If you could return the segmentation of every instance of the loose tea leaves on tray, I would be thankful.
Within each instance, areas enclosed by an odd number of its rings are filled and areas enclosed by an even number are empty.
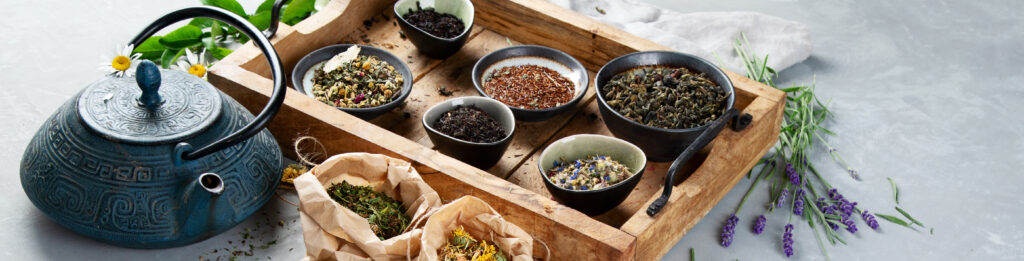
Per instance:
[[[505,130],[498,121],[482,110],[472,105],[468,106],[458,106],[454,109],[443,114],[434,124],[434,128],[440,132],[457,139],[471,142],[484,143],[489,143],[498,141],[504,138],[507,134]]]
[[[563,156],[560,160],[553,162],[553,167],[548,170],[548,179],[555,185],[566,189],[575,190],[595,190],[605,188],[619,183],[633,175],[627,167],[614,160],[609,156],[589,156],[589,157],[572,161],[568,161]]]
[[[729,95],[703,74],[695,74],[684,68],[674,68],[663,66],[645,66],[617,74],[610,79],[600,90],[609,107],[625,117],[637,122],[653,127],[675,129],[699,127],[714,121],[724,113],[725,102]]]
[[[410,24],[436,37],[449,39],[457,37],[465,31],[465,25],[463,21],[457,17],[451,14],[440,13],[436,12],[434,8],[423,9],[418,1],[416,1],[417,9],[415,10],[410,8],[408,13],[401,17]]]
[[[510,106],[528,109],[544,109],[558,106],[567,103],[574,97],[575,89],[573,82],[552,69],[535,65],[520,65],[504,67],[493,71],[491,75],[485,76],[483,89],[487,95]]]
[[[405,208],[400,201],[391,198],[384,193],[375,191],[370,186],[354,186],[344,181],[340,184],[332,185],[327,191],[331,198],[343,206],[363,217],[367,219],[373,232],[382,240],[401,234],[408,226],[410,222],[410,217],[405,214]]]
[[[390,102],[400,95],[404,80],[402,74],[395,70],[393,66],[376,56],[354,55],[344,61],[338,62],[333,58],[324,65],[325,70],[315,70],[312,81],[314,86],[312,92],[317,100],[333,106],[347,108],[365,108],[379,106]],[[347,56],[349,52],[347,51],[335,57]]]
[[[451,232],[451,236],[446,245],[440,250],[439,257],[444,261],[507,261],[506,255],[492,243],[490,244],[485,240],[477,240],[466,232],[461,225]]]

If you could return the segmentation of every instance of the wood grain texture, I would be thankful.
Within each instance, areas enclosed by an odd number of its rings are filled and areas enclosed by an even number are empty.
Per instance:
[[[467,45],[455,55],[443,61],[422,57],[411,43],[400,37],[392,15],[392,1],[355,1],[335,0],[325,9],[293,27],[283,25],[272,40],[288,70],[307,53],[327,45],[344,42],[355,42],[383,48],[406,60],[416,75],[413,92],[402,107],[368,123],[289,89],[281,110],[268,127],[288,157],[296,157],[291,143],[300,136],[316,136],[325,147],[327,155],[348,152],[378,153],[409,160],[446,202],[468,194],[482,198],[509,220],[535,236],[535,257],[545,256],[541,241],[550,247],[553,260],[653,260],[659,258],[716,204],[777,140],[785,93],[727,71],[737,92],[736,107],[755,116],[752,125],[742,132],[724,131],[680,172],[681,178],[669,203],[657,217],[647,217],[643,210],[660,192],[668,163],[649,163],[641,182],[623,204],[606,214],[590,217],[553,201],[540,179],[534,162],[542,149],[557,138],[579,133],[609,134],[598,112],[593,85],[574,110],[541,123],[517,123],[517,133],[509,150],[498,165],[485,171],[434,151],[421,126],[422,112],[432,105],[451,97],[440,96],[436,90],[442,86],[455,92],[452,97],[477,95],[469,78],[471,67],[480,56],[508,45],[506,37],[515,43],[538,44],[562,50],[579,59],[592,73],[610,59],[639,50],[668,49],[541,0],[476,0],[476,25]],[[211,69],[209,81],[252,111],[262,110],[270,91],[269,70],[257,49],[248,43]],[[374,22],[370,27],[362,24],[367,20]]]

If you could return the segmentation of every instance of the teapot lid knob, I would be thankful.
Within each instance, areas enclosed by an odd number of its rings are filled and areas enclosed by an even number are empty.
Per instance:
[[[161,77],[159,69],[155,63],[144,59],[139,65],[136,71],[136,81],[142,92],[141,96],[137,99],[140,105],[152,111],[164,103],[164,101],[158,92],[161,82]]]

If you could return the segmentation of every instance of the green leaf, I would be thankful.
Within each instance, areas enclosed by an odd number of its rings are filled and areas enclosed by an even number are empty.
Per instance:
[[[275,0],[266,0],[260,4],[256,10],[255,13],[258,13],[266,11],[271,11],[275,2]]]
[[[209,18],[202,17],[198,18],[194,18],[187,24],[202,28],[208,28],[212,26],[215,21],[216,20]]]
[[[258,28],[260,30],[265,30],[270,27],[271,17],[271,11],[262,11],[264,12],[259,12],[249,17],[248,21]]]
[[[315,0],[293,0],[287,6],[282,13],[281,21],[289,25],[294,25],[301,21],[310,15],[314,10]]]
[[[224,31],[225,31],[224,27],[220,23],[215,21],[213,25],[214,25],[211,29],[211,36],[212,34],[214,40],[218,39],[216,38],[220,36],[223,40],[225,34]]]
[[[170,68],[170,64],[171,65],[175,62],[174,58],[175,54],[179,52],[179,50],[165,49],[160,58],[160,63],[162,68]]]
[[[692,248],[691,247],[689,252],[690,256],[690,261],[696,261],[695,254],[695,250]]]
[[[922,225],[924,224],[910,216],[909,214],[898,206],[896,206],[895,209],[914,224],[916,224],[922,227],[925,227]]]
[[[234,52],[230,49],[219,47],[215,47],[217,48],[207,49],[207,52],[211,54],[213,58],[218,59],[216,60],[221,60],[225,57]]]
[[[895,204],[900,204],[899,201],[899,191],[897,186],[893,180],[891,178],[887,177],[888,180],[891,185],[895,202],[897,203]]]
[[[153,60],[159,59],[166,48],[158,42],[163,36],[152,36],[146,40],[134,49],[132,53],[138,53],[142,54],[140,58],[142,59]]]
[[[877,213],[873,214],[878,217],[893,223],[907,227],[911,227],[909,223],[897,217],[881,214]]]
[[[201,42],[201,38],[203,34],[202,30],[198,27],[193,25],[186,25],[177,29],[166,35],[159,40],[160,43],[170,49],[178,49],[183,48],[197,44]]]
[[[245,12],[241,4],[240,4],[235,0],[200,0],[201,3],[205,5],[213,6],[222,8],[232,12],[246,19],[248,16]]]

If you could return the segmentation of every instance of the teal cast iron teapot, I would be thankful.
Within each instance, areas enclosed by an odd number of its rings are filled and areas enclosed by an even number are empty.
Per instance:
[[[109,77],[91,84],[66,103],[44,123],[27,147],[21,163],[21,183],[28,197],[35,206],[55,222],[77,233],[115,245],[137,248],[162,248],[186,245],[223,232],[241,222],[263,206],[273,195],[281,177],[282,153],[270,132],[264,129],[282,104],[285,95],[284,76],[280,59],[268,40],[256,27],[233,13],[211,7],[192,7],[173,12],[155,21],[131,42],[136,46],[165,26],[193,17],[206,17],[220,20],[245,32],[263,52],[271,67],[274,87],[268,105],[255,117],[237,102],[202,79],[184,72],[159,69],[152,62],[142,61],[133,77]]]

